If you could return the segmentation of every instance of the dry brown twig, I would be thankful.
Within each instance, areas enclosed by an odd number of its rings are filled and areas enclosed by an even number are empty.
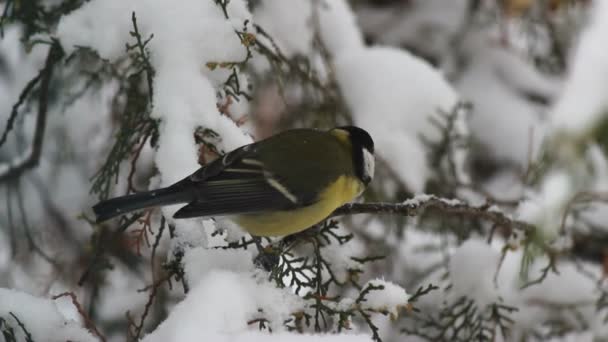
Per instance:
[[[141,247],[144,242],[149,249],[151,247],[150,240],[148,234],[154,235],[151,224],[151,217],[154,210],[150,208],[143,217],[137,220],[137,221],[141,226],[138,228],[133,229],[130,233],[129,242],[129,246],[135,248],[135,251],[138,256],[141,256]]]
[[[78,300],[76,296],[73,292],[64,292],[54,296],[51,299],[56,300],[62,297],[70,297],[73,304],[84,321],[85,327],[101,340],[102,342],[106,342],[106,337],[102,334],[99,331],[93,322],[87,314]]]
[[[133,180],[136,170],[136,165],[144,146],[149,139],[152,134],[152,130],[148,129],[145,134],[141,139],[134,151],[133,154],[130,165],[131,168],[127,179],[128,181],[127,193],[133,192],[134,193],[138,192],[138,191],[133,184]]]

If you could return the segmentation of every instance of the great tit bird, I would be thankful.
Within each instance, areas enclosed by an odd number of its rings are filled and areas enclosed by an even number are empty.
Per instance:
[[[174,218],[185,218],[215,216],[228,216],[253,236],[283,236],[299,232],[320,222],[331,214],[335,209],[360,195],[374,176],[374,144],[370,135],[363,129],[352,126],[344,126],[324,131],[312,129],[300,129],[288,130],[268,138],[236,149],[206,165],[184,179],[166,188],[133,194],[102,201],[93,207],[98,223],[119,215],[145,208],[183,203],[188,203],[174,214]]]

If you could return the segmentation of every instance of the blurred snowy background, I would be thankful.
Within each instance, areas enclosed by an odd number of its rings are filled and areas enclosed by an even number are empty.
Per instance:
[[[0,286],[0,335],[7,341],[365,341],[608,341],[608,66],[608,0],[146,0],[4,0],[0,2]],[[378,162],[375,179],[362,200],[402,208],[401,214],[343,215],[302,236],[262,241],[268,247],[259,253],[247,234],[226,220],[170,220],[175,208],[147,211],[102,224],[94,224],[90,207],[100,199],[171,184],[226,151],[292,127],[326,128],[353,123],[368,130],[375,140]]]

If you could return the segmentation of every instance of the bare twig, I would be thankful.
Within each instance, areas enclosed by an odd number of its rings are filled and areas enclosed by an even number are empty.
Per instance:
[[[95,243],[92,257],[88,265],[83,273],[79,279],[78,284],[81,287],[89,277],[94,270],[95,266],[97,266],[105,252],[105,245],[110,241],[114,241],[129,227],[134,223],[138,221],[143,215],[139,213],[133,215],[129,217],[124,218],[121,222],[120,226],[110,233],[109,241],[101,238],[102,237],[98,237]]]
[[[107,341],[104,335],[100,333],[98,329],[84,310],[82,306],[78,301],[76,295],[72,292],[66,292],[53,296],[52,299],[55,300],[62,297],[66,297],[66,296],[70,297],[73,304],[83,319],[85,324],[85,327],[101,340],[103,342]]]
[[[19,108],[25,101],[34,88],[40,80],[44,70],[43,68],[33,79],[31,79],[23,89],[17,101],[13,106],[7,124],[3,133],[0,139],[0,147],[6,142],[9,132],[13,129],[14,123],[17,117],[19,112]]]
[[[4,38],[4,25],[5,21],[8,19],[9,9],[12,7],[10,6],[14,7],[14,1],[10,0],[9,0],[4,3],[3,13],[0,17],[0,38]]]
[[[135,151],[131,160],[131,168],[128,177],[128,186],[127,193],[133,192],[134,194],[137,190],[133,184],[133,178],[135,174],[136,170],[136,165],[142,150],[148,140],[148,139],[153,132],[153,128],[151,129],[147,129],[145,134],[141,137],[141,141],[137,147],[136,147]]]
[[[40,71],[40,86],[38,100],[38,110],[34,136],[29,155],[21,161],[13,165],[9,165],[5,170],[0,171],[0,182],[12,178],[19,177],[25,171],[36,166],[39,161],[43,145],[44,134],[46,127],[46,123],[48,104],[49,86],[55,64],[62,58],[63,52],[58,42],[54,42],[49,49],[44,68]],[[29,87],[32,82],[30,81]]]
[[[145,321],[149,313],[155,298],[157,297],[158,291],[162,285],[165,281],[169,281],[173,274],[169,273],[166,276],[161,278],[157,281],[142,290],[150,289],[150,293],[142,314],[139,320],[139,323],[135,323],[129,311],[127,311],[126,315],[129,322],[128,332],[127,337],[127,341],[138,341],[142,333]]]
[[[147,39],[143,40],[139,31],[137,24],[136,13],[132,11],[132,17],[133,31],[130,31],[130,35],[136,39],[136,43],[132,45],[127,44],[127,51],[133,49],[137,48],[139,55],[135,59],[138,64],[141,64],[141,68],[146,71],[146,80],[149,92],[149,104],[152,105],[153,103],[153,95],[154,91],[153,86],[153,78],[155,74],[155,70],[151,65],[149,58],[149,52],[147,48],[147,45],[154,36],[152,33]]]
[[[576,193],[566,204],[561,220],[559,233],[563,235],[566,233],[566,221],[568,216],[572,210],[575,205],[583,203],[587,203],[595,201],[600,202],[608,202],[608,192],[592,192],[585,191]]]
[[[17,250],[17,244],[15,228],[11,207],[11,187],[6,187],[6,208],[8,223],[10,243],[11,253],[11,257],[15,257]]]
[[[47,253],[43,251],[41,247],[37,245],[32,235],[29,223],[27,219],[27,212],[24,204],[23,197],[21,189],[16,189],[17,197],[17,203],[20,214],[23,227],[30,250],[32,250],[38,254],[46,261],[60,271],[61,268],[59,263],[48,255]],[[16,185],[19,186],[19,184]]]
[[[9,315],[13,317],[13,318],[17,323],[24,333],[26,342],[32,342],[34,341],[32,337],[30,332],[27,329],[25,325],[13,312],[9,312]],[[6,336],[7,335],[3,336],[6,337]]]
[[[547,265],[543,268],[541,270],[541,274],[536,278],[527,282],[520,286],[520,290],[522,290],[531,286],[536,285],[541,283],[546,279],[549,274],[549,272],[553,272],[555,274],[559,274],[556,263],[556,258],[555,256],[550,254],[549,257],[549,261]]]
[[[158,247],[166,225],[166,220],[164,216],[161,216],[161,221],[159,229],[156,235],[156,238],[152,247],[151,255],[150,259],[151,269],[152,279],[153,283],[156,279],[155,272],[156,266],[155,268],[155,263],[156,251]]]
[[[280,68],[280,65],[287,66],[290,74],[292,74],[304,80],[309,84],[320,91],[327,91],[325,84],[320,80],[316,74],[302,68],[295,62],[286,57],[267,32],[261,27],[257,25],[254,25],[257,33],[261,36],[266,38],[270,43],[272,47],[267,46],[266,44],[256,37],[255,40],[255,45],[259,52],[267,57],[270,63],[276,68]]]
[[[492,210],[487,205],[477,206],[472,206],[461,201],[445,199],[430,195],[423,199],[419,199],[408,201],[401,203],[385,203],[381,202],[373,203],[352,203],[346,204],[340,207],[333,212],[330,217],[359,214],[389,214],[407,216],[411,217],[420,215],[428,209],[434,209],[447,214],[463,216],[482,219],[499,226],[507,228],[522,230],[529,233],[534,232],[535,226],[525,222],[511,219],[501,212]]]

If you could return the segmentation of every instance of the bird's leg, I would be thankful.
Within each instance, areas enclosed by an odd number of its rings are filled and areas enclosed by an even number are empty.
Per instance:
[[[277,245],[272,243],[265,247],[262,245],[262,241],[260,237],[253,236],[252,238],[257,248],[259,253],[254,260],[254,264],[259,267],[261,267],[267,271],[270,271],[277,266],[279,262],[281,251],[288,249],[300,240],[309,241],[319,232],[323,224],[322,222],[318,224],[314,225],[307,229],[297,233],[286,236],[279,240]]]
[[[262,254],[264,251],[264,246],[263,248],[261,237],[256,236],[252,236],[252,239],[255,244],[257,248],[259,253]]]
[[[318,233],[322,226],[323,222],[314,225],[300,232],[286,236],[280,240],[279,244],[279,248],[282,249],[286,248],[294,243],[299,240],[308,240],[313,237]]]
[[[279,254],[270,244],[268,247],[264,247],[260,237],[253,236],[252,238],[258,250],[258,254],[254,260],[254,265],[263,269],[269,272],[278,265],[279,261]]]

